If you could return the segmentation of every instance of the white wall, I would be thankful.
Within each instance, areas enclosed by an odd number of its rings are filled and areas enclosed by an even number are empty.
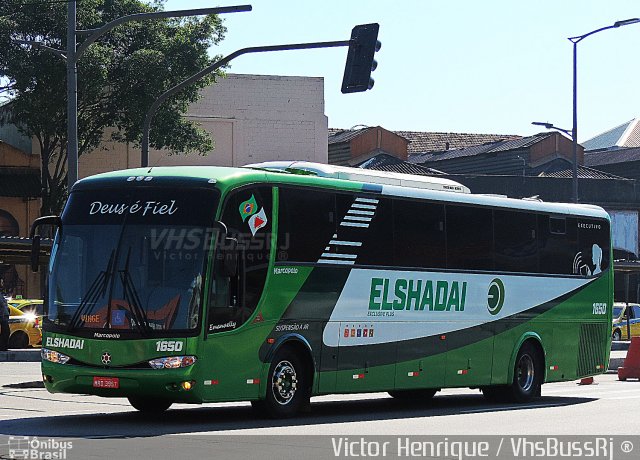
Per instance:
[[[212,165],[239,166],[249,163],[273,160],[292,159],[328,163],[327,144],[328,120],[324,113],[324,78],[313,77],[267,76],[230,74],[225,78],[202,90],[204,98],[189,107],[186,117],[200,123],[204,129],[212,133],[215,141],[215,149],[206,156],[192,155],[187,156],[181,155],[169,156],[160,152],[150,152],[150,164],[155,165]]]
[[[613,246],[631,251],[638,256],[638,211],[613,211],[609,210],[608,213],[610,214],[612,222],[612,232]]]
[[[206,155],[170,155],[165,151],[150,150],[148,163],[152,166],[189,165],[238,166],[258,162],[288,159],[328,163],[328,146],[327,141],[328,121],[324,111],[324,79],[319,77],[266,76],[230,74],[215,84],[202,90],[203,98],[190,106],[186,115],[190,119],[198,122],[214,139],[215,148]],[[103,172],[140,166],[140,147],[111,141],[109,131],[102,145],[95,150],[82,156],[79,162],[79,178]],[[39,153],[39,147],[34,139],[34,152]]]

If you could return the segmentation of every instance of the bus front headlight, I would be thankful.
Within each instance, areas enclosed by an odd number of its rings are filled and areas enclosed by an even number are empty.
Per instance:
[[[41,348],[41,356],[43,360],[48,361],[54,363],[62,364],[66,364],[70,359],[70,357],[64,354],[54,350],[50,350],[46,348]]]
[[[166,357],[154,359],[149,361],[149,365],[154,369],[171,369],[184,368],[193,365],[196,361],[196,356],[174,356],[172,357]]]

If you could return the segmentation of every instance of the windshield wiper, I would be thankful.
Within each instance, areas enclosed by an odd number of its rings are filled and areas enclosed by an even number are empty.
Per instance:
[[[114,262],[115,250],[112,250],[106,269],[98,274],[87,291],[83,296],[82,300],[79,305],[68,324],[67,329],[69,331],[73,330],[78,324],[82,314],[86,310],[89,305],[94,305],[96,300],[101,296],[104,296],[111,276],[112,269]]]
[[[150,328],[146,313],[141,306],[140,299],[130,274],[129,269],[129,265],[132,246],[129,246],[126,259],[125,265],[123,270],[119,270],[120,277],[123,285],[125,300],[130,307],[130,312],[134,318],[136,325],[142,334],[145,335]]]

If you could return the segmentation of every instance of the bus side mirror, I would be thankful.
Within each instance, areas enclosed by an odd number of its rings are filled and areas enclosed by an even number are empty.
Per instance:
[[[32,272],[37,273],[39,269],[39,265],[40,245],[41,239],[40,235],[36,235],[32,237],[31,255],[30,259],[31,268]]]
[[[41,235],[36,233],[38,228],[43,225],[52,225],[58,229],[62,229],[62,222],[60,216],[45,216],[36,219],[31,226],[30,234],[30,238],[32,242],[30,259],[31,269],[34,273],[38,272],[40,263],[39,264],[41,241]]]

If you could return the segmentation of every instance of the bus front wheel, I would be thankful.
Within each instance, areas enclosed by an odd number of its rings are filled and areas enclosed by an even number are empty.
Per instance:
[[[128,397],[129,402],[134,408],[143,413],[154,414],[161,413],[165,411],[172,405],[172,401],[167,401],[148,398],[140,397]]]
[[[512,384],[508,387],[510,399],[516,402],[527,402],[541,395],[541,386],[544,378],[543,373],[543,358],[539,349],[530,341],[523,344],[519,351],[515,361],[514,374]]]
[[[255,408],[272,418],[284,418],[293,417],[309,404],[310,394],[306,369],[299,355],[291,349],[285,348],[277,352],[270,366],[268,378],[266,395],[264,401],[256,401],[252,403]]]

